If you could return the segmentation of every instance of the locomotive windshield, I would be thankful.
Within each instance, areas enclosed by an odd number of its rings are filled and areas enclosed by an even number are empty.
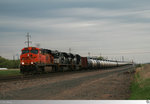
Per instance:
[[[38,54],[38,50],[29,50],[31,51],[27,50],[23,50],[22,53],[22,54],[29,53],[29,52],[34,54]]]
[[[34,54],[38,54],[38,50],[31,50],[30,52]]]
[[[22,54],[29,53],[29,50],[24,50],[23,49]]]

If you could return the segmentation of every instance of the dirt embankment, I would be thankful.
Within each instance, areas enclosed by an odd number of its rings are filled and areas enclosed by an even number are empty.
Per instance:
[[[68,74],[57,76],[50,77],[46,78],[43,78],[28,80],[19,81],[7,82],[0,83],[0,99],[60,99],[58,100],[67,99],[65,100],[74,99],[90,100],[105,99],[123,99],[121,100],[126,99],[130,96],[130,91],[129,87],[131,82],[132,76],[132,74],[126,73],[125,73],[129,67],[127,65],[126,67],[109,69],[110,70],[97,70],[86,72]]]

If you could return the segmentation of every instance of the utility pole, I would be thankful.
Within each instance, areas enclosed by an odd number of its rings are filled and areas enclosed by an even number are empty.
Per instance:
[[[69,48],[69,53],[71,53],[71,48]]]
[[[90,52],[88,52],[88,56],[90,57]]]
[[[124,56],[122,56],[122,61],[124,61]]]
[[[19,54],[17,52],[16,57],[17,55],[17,60],[19,60]]]
[[[31,35],[29,35],[29,31],[26,36],[27,37],[27,41],[24,42],[27,43],[27,44],[29,48],[29,44],[32,42],[29,40],[31,37]]]
[[[13,55],[13,62],[15,59],[15,55]]]

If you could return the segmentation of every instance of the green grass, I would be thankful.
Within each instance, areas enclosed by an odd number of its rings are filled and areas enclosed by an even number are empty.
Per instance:
[[[13,69],[9,69],[7,70],[0,70],[0,77],[4,77],[11,76],[21,75],[20,72],[20,70]]]
[[[131,95],[129,99],[132,100],[145,100],[150,99],[150,78],[144,79],[141,78],[139,74],[140,73],[136,73],[135,78],[133,79],[136,79],[132,82],[131,89]]]

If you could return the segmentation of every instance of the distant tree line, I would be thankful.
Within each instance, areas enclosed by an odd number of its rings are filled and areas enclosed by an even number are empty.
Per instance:
[[[13,68],[19,68],[20,60],[12,60],[6,59],[0,56],[0,68],[10,68],[8,69]]]

